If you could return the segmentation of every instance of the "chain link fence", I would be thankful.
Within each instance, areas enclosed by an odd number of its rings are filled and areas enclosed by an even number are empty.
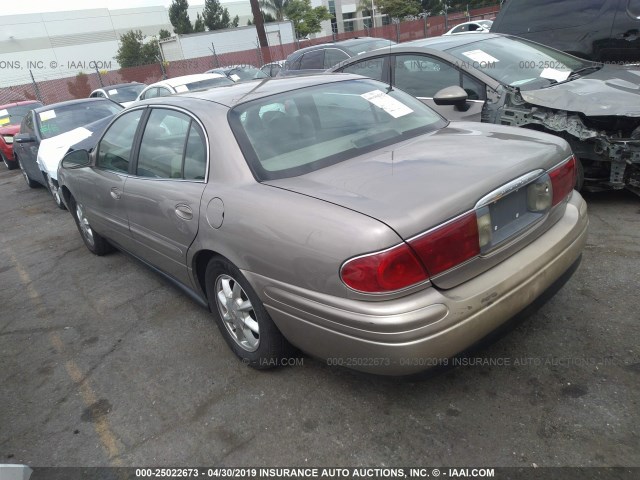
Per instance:
[[[307,40],[297,40],[293,43],[273,45],[228,53],[216,54],[214,49],[211,55],[195,58],[119,69],[109,71],[96,69],[90,72],[80,72],[74,76],[62,78],[55,78],[55,74],[47,74],[29,70],[29,74],[14,78],[15,85],[0,89],[0,104],[33,99],[48,104],[79,98],[86,98],[95,89],[121,83],[135,81],[148,84],[168,78],[204,72],[213,68],[232,65],[251,65],[260,66],[269,61],[285,60],[288,55],[300,48],[357,37],[368,36],[388,39],[399,43],[429,37],[439,36],[460,23],[472,20],[491,19],[498,13],[499,4],[464,12],[451,13],[447,15],[420,18],[412,20]]]

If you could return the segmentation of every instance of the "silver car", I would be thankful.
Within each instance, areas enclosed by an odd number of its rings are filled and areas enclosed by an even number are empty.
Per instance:
[[[114,246],[126,250],[178,284],[211,309],[225,339],[236,355],[255,368],[272,367],[291,354],[293,346],[335,364],[385,375],[417,372],[470,346],[569,277],[579,262],[587,234],[587,207],[580,194],[573,190],[577,164],[566,141],[534,131],[480,123],[451,123],[413,97],[376,81],[353,74],[270,79],[142,102],[118,115],[91,152],[76,150],[64,158],[59,173],[63,197],[89,250],[101,256]]]

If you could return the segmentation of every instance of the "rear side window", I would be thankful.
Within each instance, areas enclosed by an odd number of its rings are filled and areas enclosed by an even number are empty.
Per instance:
[[[325,51],[324,60],[324,68],[328,69],[349,58],[347,54],[340,50],[331,48]]]
[[[520,34],[579,26],[590,23],[598,19],[601,12],[608,0],[511,0],[502,10],[493,26],[492,31],[501,33]]]
[[[384,69],[385,63],[385,57],[380,57],[376,58],[365,59],[352,64],[339,71],[346,73],[359,74],[382,82],[385,77],[385,71],[389,69]]]
[[[300,65],[300,69],[304,70],[307,69],[323,69],[324,61],[324,50],[316,50],[303,54]]]

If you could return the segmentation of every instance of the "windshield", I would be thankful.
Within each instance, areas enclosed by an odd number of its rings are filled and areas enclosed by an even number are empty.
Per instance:
[[[105,87],[105,91],[107,92],[109,98],[114,101],[119,103],[135,101],[138,95],[146,86],[145,84],[133,84],[135,85],[121,86],[115,88]]]
[[[241,104],[231,110],[229,116],[231,127],[254,174],[259,181],[292,177],[304,174],[444,127],[448,123],[440,115],[409,95],[397,90],[387,93],[388,85],[370,80],[350,80],[299,89]]]
[[[36,108],[43,106],[40,102],[24,105],[12,106],[4,108],[0,106],[0,127],[8,125],[19,125],[22,121],[27,112]]]
[[[38,128],[42,138],[47,139],[115,114],[121,111],[123,107],[109,100],[98,100],[57,107],[53,106],[53,108],[39,112],[37,116]]]
[[[175,87],[176,92],[180,93],[182,92],[198,90],[206,89],[223,85],[233,84],[234,82],[223,76],[220,77],[193,82]]]
[[[494,79],[506,85],[518,87],[522,90],[532,90],[537,89],[567,80],[571,73],[597,64],[574,57],[553,49],[523,39],[511,37],[501,37],[482,40],[447,50],[447,52],[455,56],[465,64],[478,69]]]

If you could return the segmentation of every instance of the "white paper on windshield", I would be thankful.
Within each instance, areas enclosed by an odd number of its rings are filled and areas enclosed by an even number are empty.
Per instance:
[[[108,90],[108,94],[111,95],[116,95],[118,93],[117,89],[110,89],[112,90]]]
[[[563,71],[552,68],[546,68],[541,72],[540,77],[543,78],[553,80],[560,82],[567,80],[571,73],[570,71]]]
[[[236,74],[232,74],[228,77],[231,79],[235,82],[239,81],[240,79],[240,77]]]
[[[46,121],[53,118],[56,118],[55,110],[49,110],[47,111],[46,111],[39,113],[40,120],[42,121]]]
[[[175,87],[176,92],[179,93],[188,92],[189,90],[187,86],[185,85],[180,85]]]
[[[482,50],[476,50],[469,51],[461,53],[475,62],[487,64],[485,63],[495,63],[499,62],[499,60],[487,53]]]
[[[57,171],[60,162],[68,151],[70,147],[79,142],[92,135],[92,132],[83,127],[81,127],[47,139],[42,140],[39,147],[37,157],[37,162],[41,170],[47,173],[48,176],[57,180]]]
[[[373,91],[362,94],[361,97],[380,108],[393,117],[398,118],[413,113],[413,110],[399,101],[379,90],[373,90]]]
[[[0,117],[3,116],[8,116],[8,110],[6,109],[2,109],[4,110],[0,110]]]

